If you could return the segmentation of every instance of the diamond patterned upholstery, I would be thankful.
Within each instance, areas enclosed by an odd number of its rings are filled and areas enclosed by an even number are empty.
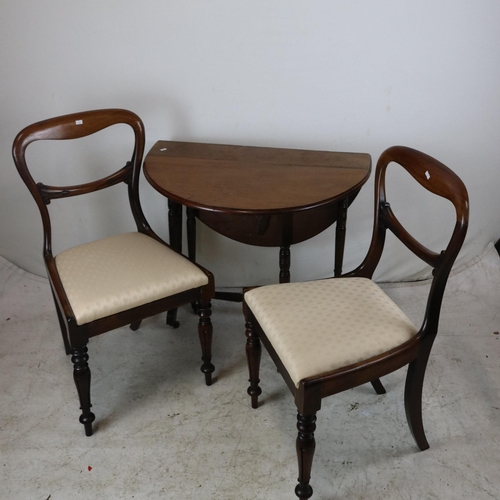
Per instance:
[[[297,387],[302,379],[338,369],[383,353],[406,342],[417,334],[417,329],[403,312],[372,280],[364,278],[336,278],[316,281],[265,286],[248,291],[245,295],[245,300]]]
[[[208,284],[207,275],[184,257],[152,238],[141,233],[135,232],[114,236],[77,246],[64,251],[56,256],[56,267],[75,316],[77,324],[80,325],[166,297]]]

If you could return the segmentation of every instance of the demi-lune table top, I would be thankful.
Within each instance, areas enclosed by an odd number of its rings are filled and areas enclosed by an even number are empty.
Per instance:
[[[371,156],[364,153],[352,153],[166,141],[158,141],[147,154],[144,163],[144,173],[151,186],[169,199],[169,222],[170,244],[176,251],[182,252],[182,206],[187,207],[187,238],[189,259],[196,262],[196,219],[221,234],[239,242],[256,246],[279,247],[280,282],[290,282],[290,246],[313,237],[336,222],[334,270],[335,277],[341,274],[345,239],[347,209],[369,177],[371,169]],[[221,292],[216,297],[241,301],[241,295]]]
[[[371,159],[369,154],[302,150],[259,147],[192,143],[168,141],[158,141],[146,156],[144,167],[145,176],[154,188],[171,200],[188,207],[204,210],[231,213],[274,213],[300,211],[340,200],[359,190],[369,177],[371,168]]]

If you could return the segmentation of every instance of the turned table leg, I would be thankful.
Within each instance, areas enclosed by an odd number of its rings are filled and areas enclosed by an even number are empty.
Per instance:
[[[168,214],[168,219],[170,243],[171,248],[177,252],[182,254],[182,205],[181,205],[168,199],[168,205],[169,209]],[[167,312],[166,324],[175,328],[179,328],[179,323],[177,320],[177,309],[172,309]]]
[[[343,260],[345,244],[346,227],[346,223],[348,203],[348,199],[346,198],[338,202],[338,213],[336,225],[335,248],[334,276],[340,276],[342,273]]]

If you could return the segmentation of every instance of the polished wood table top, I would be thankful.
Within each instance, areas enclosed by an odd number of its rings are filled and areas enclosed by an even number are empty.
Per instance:
[[[290,282],[290,246],[315,236],[336,222],[334,272],[336,276],[341,273],[344,249],[347,209],[369,177],[371,169],[371,159],[368,154],[319,151],[164,141],[158,141],[145,157],[144,174],[152,186],[169,199],[169,222],[170,244],[177,252],[182,252],[182,206],[187,207],[187,227],[188,257],[196,262],[196,238],[195,219],[198,219],[217,232],[242,243],[259,246],[279,247],[280,282]]]
[[[185,206],[203,210],[231,213],[271,213],[299,211],[340,200],[357,191],[368,179],[371,168],[371,157],[367,154],[301,150],[163,141],[158,141],[146,156],[144,167],[145,176],[155,189],[173,201]]]

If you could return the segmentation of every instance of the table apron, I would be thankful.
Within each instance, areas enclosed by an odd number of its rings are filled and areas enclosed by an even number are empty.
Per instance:
[[[265,247],[277,247],[293,245],[309,239],[321,233],[338,220],[343,200],[301,211],[275,214],[234,214],[208,211],[197,209],[193,210],[195,216],[206,225],[215,231],[233,240],[250,245]],[[347,197],[347,206],[351,204],[360,190]]]

